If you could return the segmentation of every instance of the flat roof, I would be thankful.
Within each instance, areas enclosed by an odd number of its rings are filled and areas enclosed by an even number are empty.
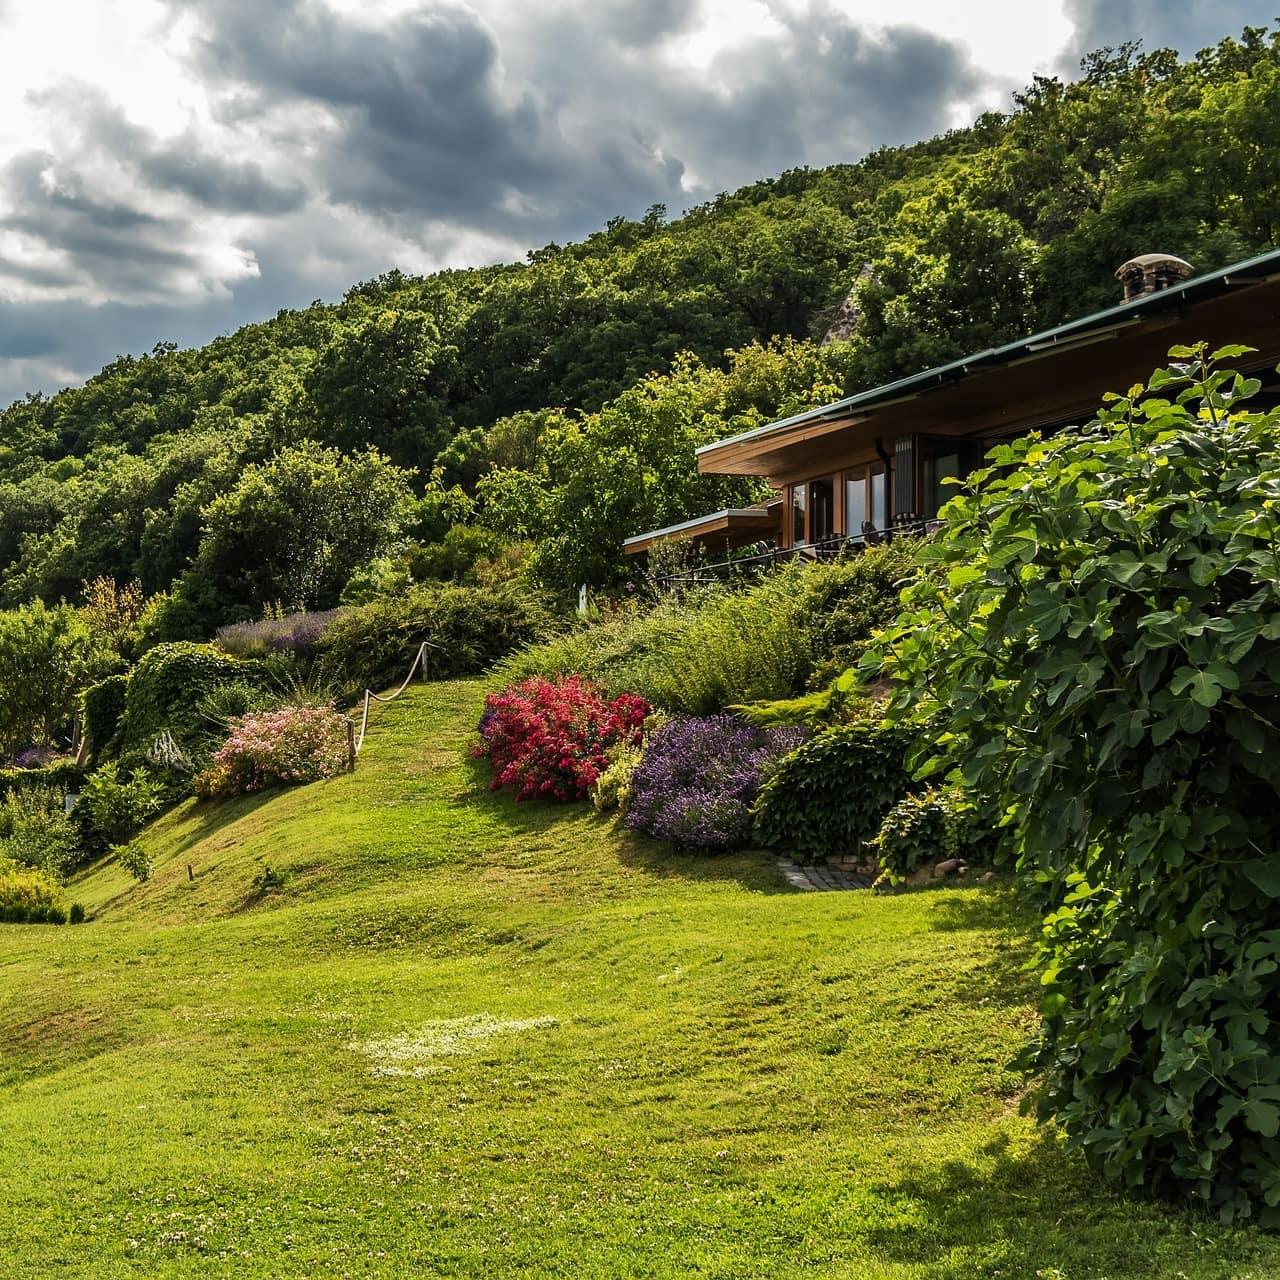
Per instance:
[[[634,544],[656,540],[664,537],[693,531],[702,526],[722,521],[728,522],[735,518],[762,520],[772,518],[765,505],[741,509],[725,509],[633,536],[624,540],[623,545],[624,550]],[[770,506],[777,505],[771,501]]]
[[[1051,354],[1055,348],[1071,346],[1075,341],[1139,323],[1146,315],[1201,296],[1211,296],[1224,292],[1235,283],[1260,283],[1280,273],[1280,250],[1274,250],[1215,271],[1195,277],[1064,324],[850,396],[844,399],[775,421],[696,449],[699,458],[740,443],[763,439],[797,425],[845,416],[852,410],[872,407],[918,394],[930,387],[961,379],[975,370],[1017,359]]]

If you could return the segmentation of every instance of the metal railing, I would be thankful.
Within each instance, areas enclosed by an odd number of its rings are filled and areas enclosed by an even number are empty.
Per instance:
[[[653,579],[660,586],[686,586],[717,583],[741,574],[764,573],[777,566],[798,559],[833,560],[859,553],[868,546],[881,544],[903,536],[924,536],[941,526],[939,520],[913,516],[896,518],[888,528],[881,530],[871,529],[855,534],[844,534],[786,549],[776,548],[754,555],[731,557],[716,562],[695,565],[688,569]]]

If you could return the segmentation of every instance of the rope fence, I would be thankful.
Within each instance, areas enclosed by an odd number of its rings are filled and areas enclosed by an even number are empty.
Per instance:
[[[356,761],[364,742],[368,726],[370,707],[373,702],[388,703],[401,696],[413,679],[416,671],[421,667],[421,678],[425,681],[427,677],[427,649],[432,646],[429,641],[422,641],[404,680],[395,691],[387,695],[380,695],[367,688],[363,692],[361,717],[358,733],[352,717],[347,716],[349,771],[354,771]]]

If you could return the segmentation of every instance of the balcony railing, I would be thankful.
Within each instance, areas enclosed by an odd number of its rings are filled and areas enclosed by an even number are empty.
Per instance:
[[[721,582],[739,575],[759,574],[796,559],[834,560],[858,554],[868,546],[882,543],[904,536],[923,537],[941,526],[938,520],[911,516],[896,518],[888,528],[881,530],[869,530],[855,534],[843,534],[788,549],[773,548],[760,553],[727,558],[720,561],[696,565],[684,570],[653,579],[661,587],[688,586]]]

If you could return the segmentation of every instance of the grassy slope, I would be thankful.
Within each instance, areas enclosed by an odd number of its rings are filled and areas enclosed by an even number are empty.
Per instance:
[[[94,869],[72,891],[99,915],[80,929],[0,928],[0,1275],[7,1277],[549,1276],[1244,1277],[1280,1276],[1280,1242],[1109,1194],[1016,1112],[1016,1082],[1001,1070],[1030,1023],[1028,979],[1018,971],[1025,930],[1002,895],[969,887],[880,899],[867,894],[792,894],[761,859],[680,860],[621,836],[589,812],[520,806],[489,794],[461,751],[480,699],[476,685],[437,685],[383,709],[357,775],[223,809],[182,808],[147,835],[159,867],[149,885],[134,887],[113,869]],[[265,863],[283,884],[254,890]]]

